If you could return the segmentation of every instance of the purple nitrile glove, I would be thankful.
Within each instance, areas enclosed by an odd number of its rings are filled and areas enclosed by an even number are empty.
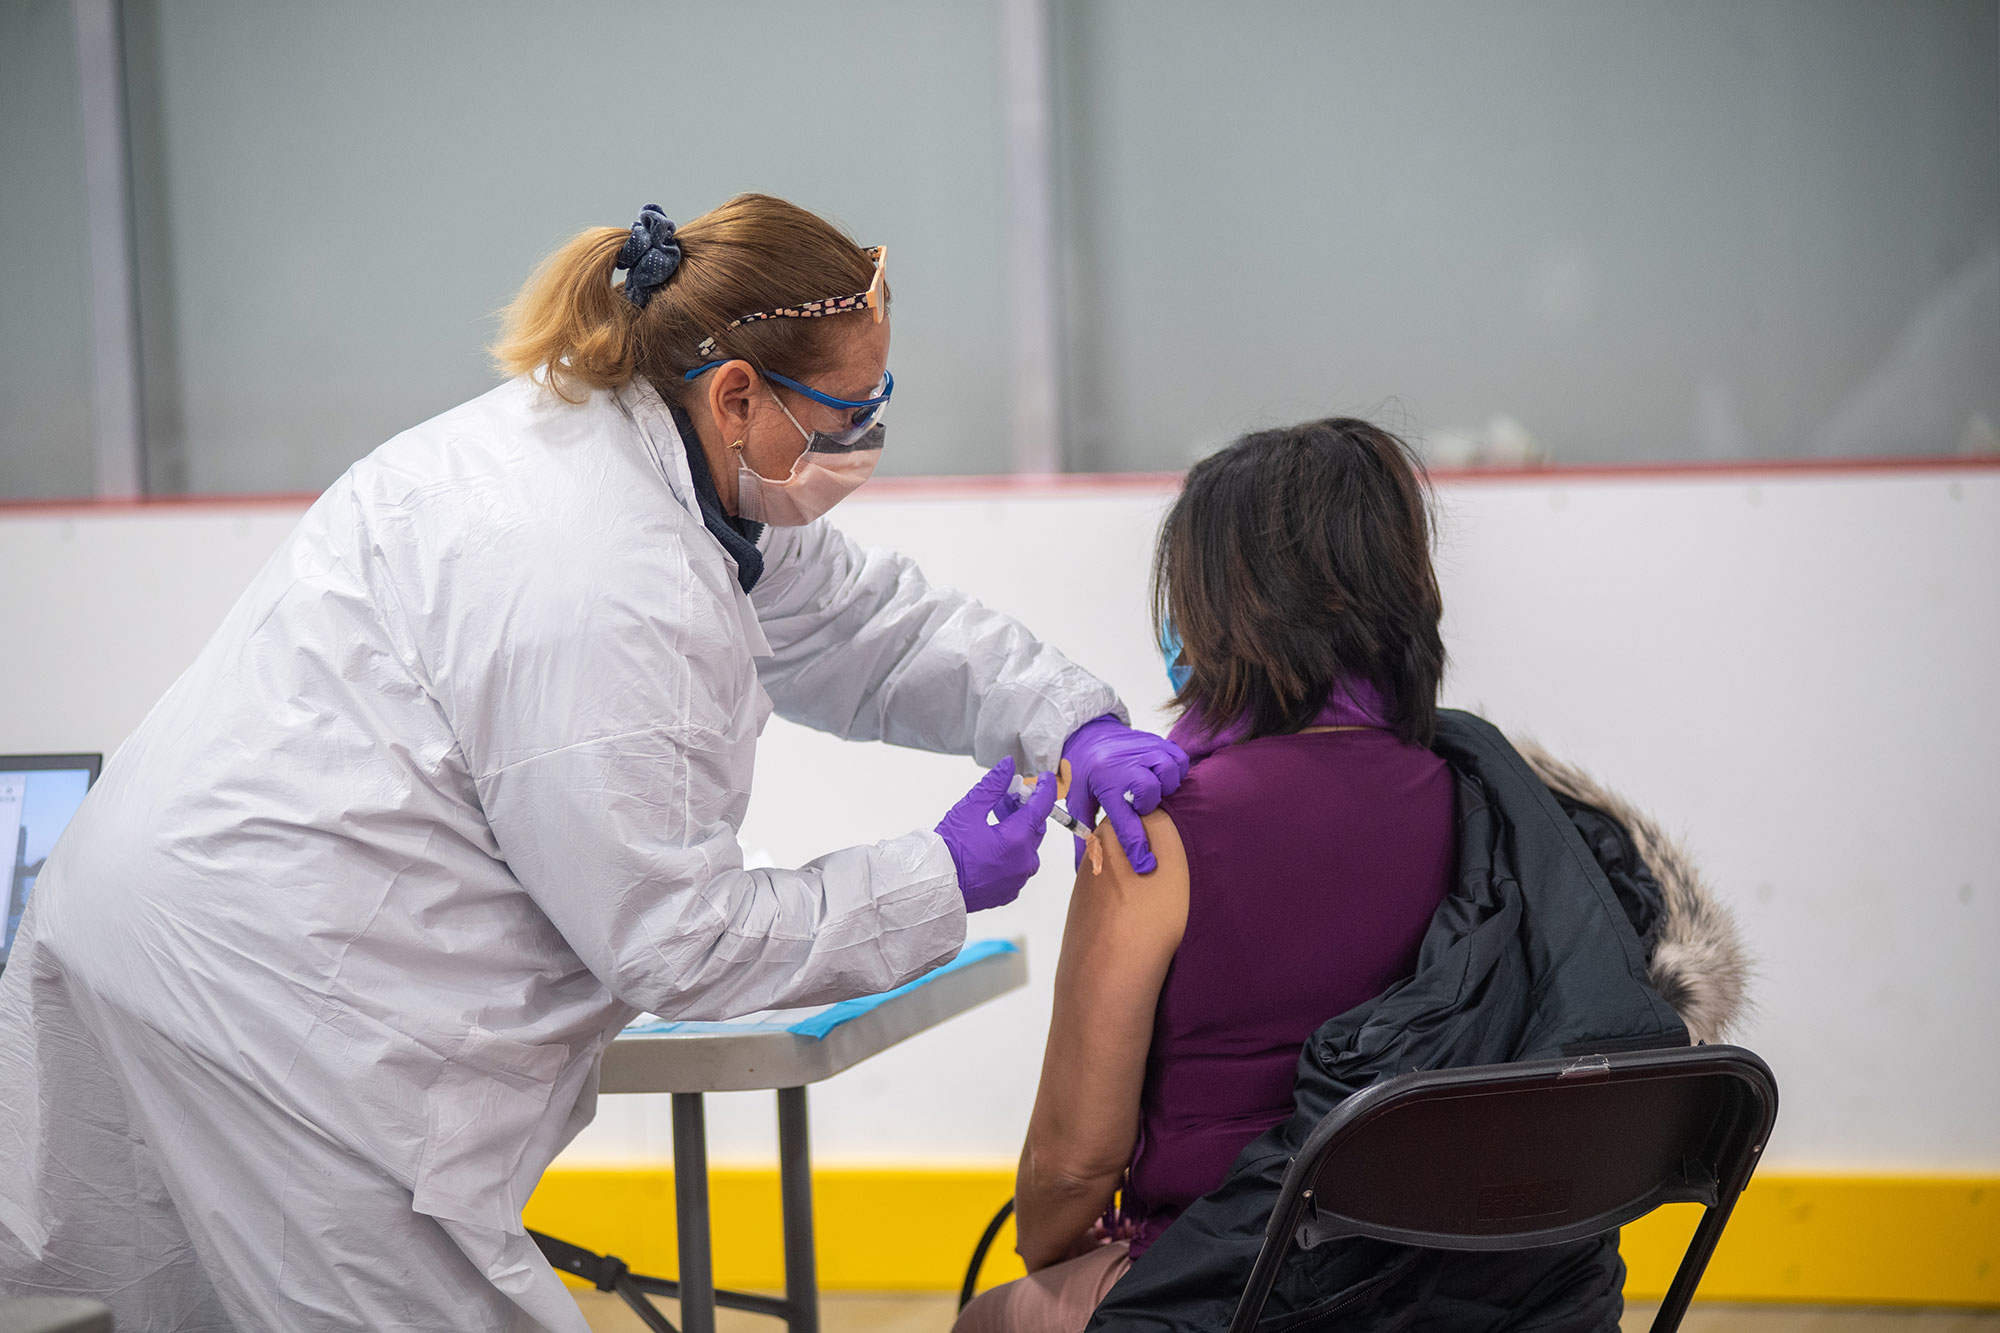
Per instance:
[[[1100,806],[1134,869],[1143,875],[1157,869],[1140,817],[1152,811],[1179,786],[1189,770],[1189,757],[1179,745],[1159,736],[1130,728],[1108,713],[1083,724],[1067,739],[1061,756],[1071,764],[1068,808],[1079,820],[1091,825]],[[1080,864],[1083,843],[1077,842]]]
[[[964,798],[951,808],[935,830],[951,852],[968,913],[1011,903],[1039,866],[1039,848],[1051,810],[1057,798],[1055,775],[1045,772],[1025,801],[1007,793],[1016,769],[1011,755],[983,776]],[[997,817],[997,822],[988,823],[988,814]]]

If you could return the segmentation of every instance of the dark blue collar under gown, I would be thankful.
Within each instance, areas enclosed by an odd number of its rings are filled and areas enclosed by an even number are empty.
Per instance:
[[[724,508],[703,450],[690,417],[680,407],[669,407],[685,448],[704,525],[736,562],[740,586],[746,594],[752,590],[763,572],[764,558],[756,543],[763,530],[763,524],[729,515]]]

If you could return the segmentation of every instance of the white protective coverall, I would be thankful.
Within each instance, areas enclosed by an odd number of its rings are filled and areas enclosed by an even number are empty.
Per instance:
[[[519,379],[395,438],[351,469],[318,500],[197,658],[112,759],[47,865],[0,987],[0,1289],[19,1295],[73,1291],[109,1301],[121,1330],[585,1329],[576,1307],[521,1226],[521,1207],[549,1162],[593,1115],[600,1049],[636,1011],[699,1019],[890,989],[954,957],[966,925],[950,852],[929,830],[834,852],[800,869],[745,869],[736,834],[748,803],[756,739],[770,711],[835,734],[1051,768],[1074,726],[1120,707],[1112,691],[1006,617],[927,582],[906,558],[858,547],[825,522],[765,532],[766,571],[750,597],[700,518],[682,441],[656,392],[639,383],[571,405]]]

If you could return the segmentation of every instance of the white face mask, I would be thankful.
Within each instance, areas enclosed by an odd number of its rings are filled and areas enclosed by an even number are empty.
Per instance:
[[[737,498],[737,512],[745,519],[775,526],[804,526],[822,515],[869,479],[881,457],[885,434],[879,409],[860,427],[832,434],[806,430],[773,392],[773,400],[806,440],[806,449],[794,463],[787,478],[773,481],[752,470],[743,457],[740,441],[736,446],[739,464]]]

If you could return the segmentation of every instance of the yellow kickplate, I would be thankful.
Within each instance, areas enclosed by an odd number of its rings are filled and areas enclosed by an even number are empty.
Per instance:
[[[1742,1197],[1699,1291],[1704,1300],[2000,1306],[2000,1178],[1761,1175]],[[1013,1189],[1012,1168],[947,1169],[831,1167],[814,1172],[821,1286],[849,1290],[955,1290],[982,1228]],[[672,1171],[653,1166],[561,1168],[549,1171],[525,1212],[526,1225],[598,1251],[617,1254],[638,1271],[670,1277],[678,1272]],[[776,1290],[783,1282],[778,1180],[775,1168],[717,1168],[709,1177],[716,1274],[723,1285]],[[1694,1205],[1673,1205],[1626,1229],[1621,1244],[1629,1269],[1627,1296],[1650,1300],[1664,1293],[1699,1215]],[[984,1270],[982,1286],[1021,1275],[1010,1226],[1000,1237]]]
[[[854,1290],[957,1290],[971,1252],[992,1215],[1013,1193],[1013,1169],[883,1169],[834,1167],[814,1171],[818,1272],[823,1288]],[[671,1278],[679,1272],[672,1171],[648,1167],[562,1168],[548,1172],[523,1214],[527,1226],[602,1253],[615,1253],[636,1271]],[[715,1277],[722,1286],[776,1290],[783,1285],[780,1195],[776,1169],[716,1168],[709,1173]],[[1010,1226],[994,1244],[981,1287],[1023,1275]]]
[[[1739,1201],[1699,1290],[1710,1300],[2000,1306],[2000,1179],[1967,1177],[1801,1176],[1758,1176]],[[1655,1299],[1664,1293],[1701,1213],[1697,1205],[1674,1205],[1658,1210],[1625,1229],[1620,1245],[1628,1266],[1627,1297]]]

